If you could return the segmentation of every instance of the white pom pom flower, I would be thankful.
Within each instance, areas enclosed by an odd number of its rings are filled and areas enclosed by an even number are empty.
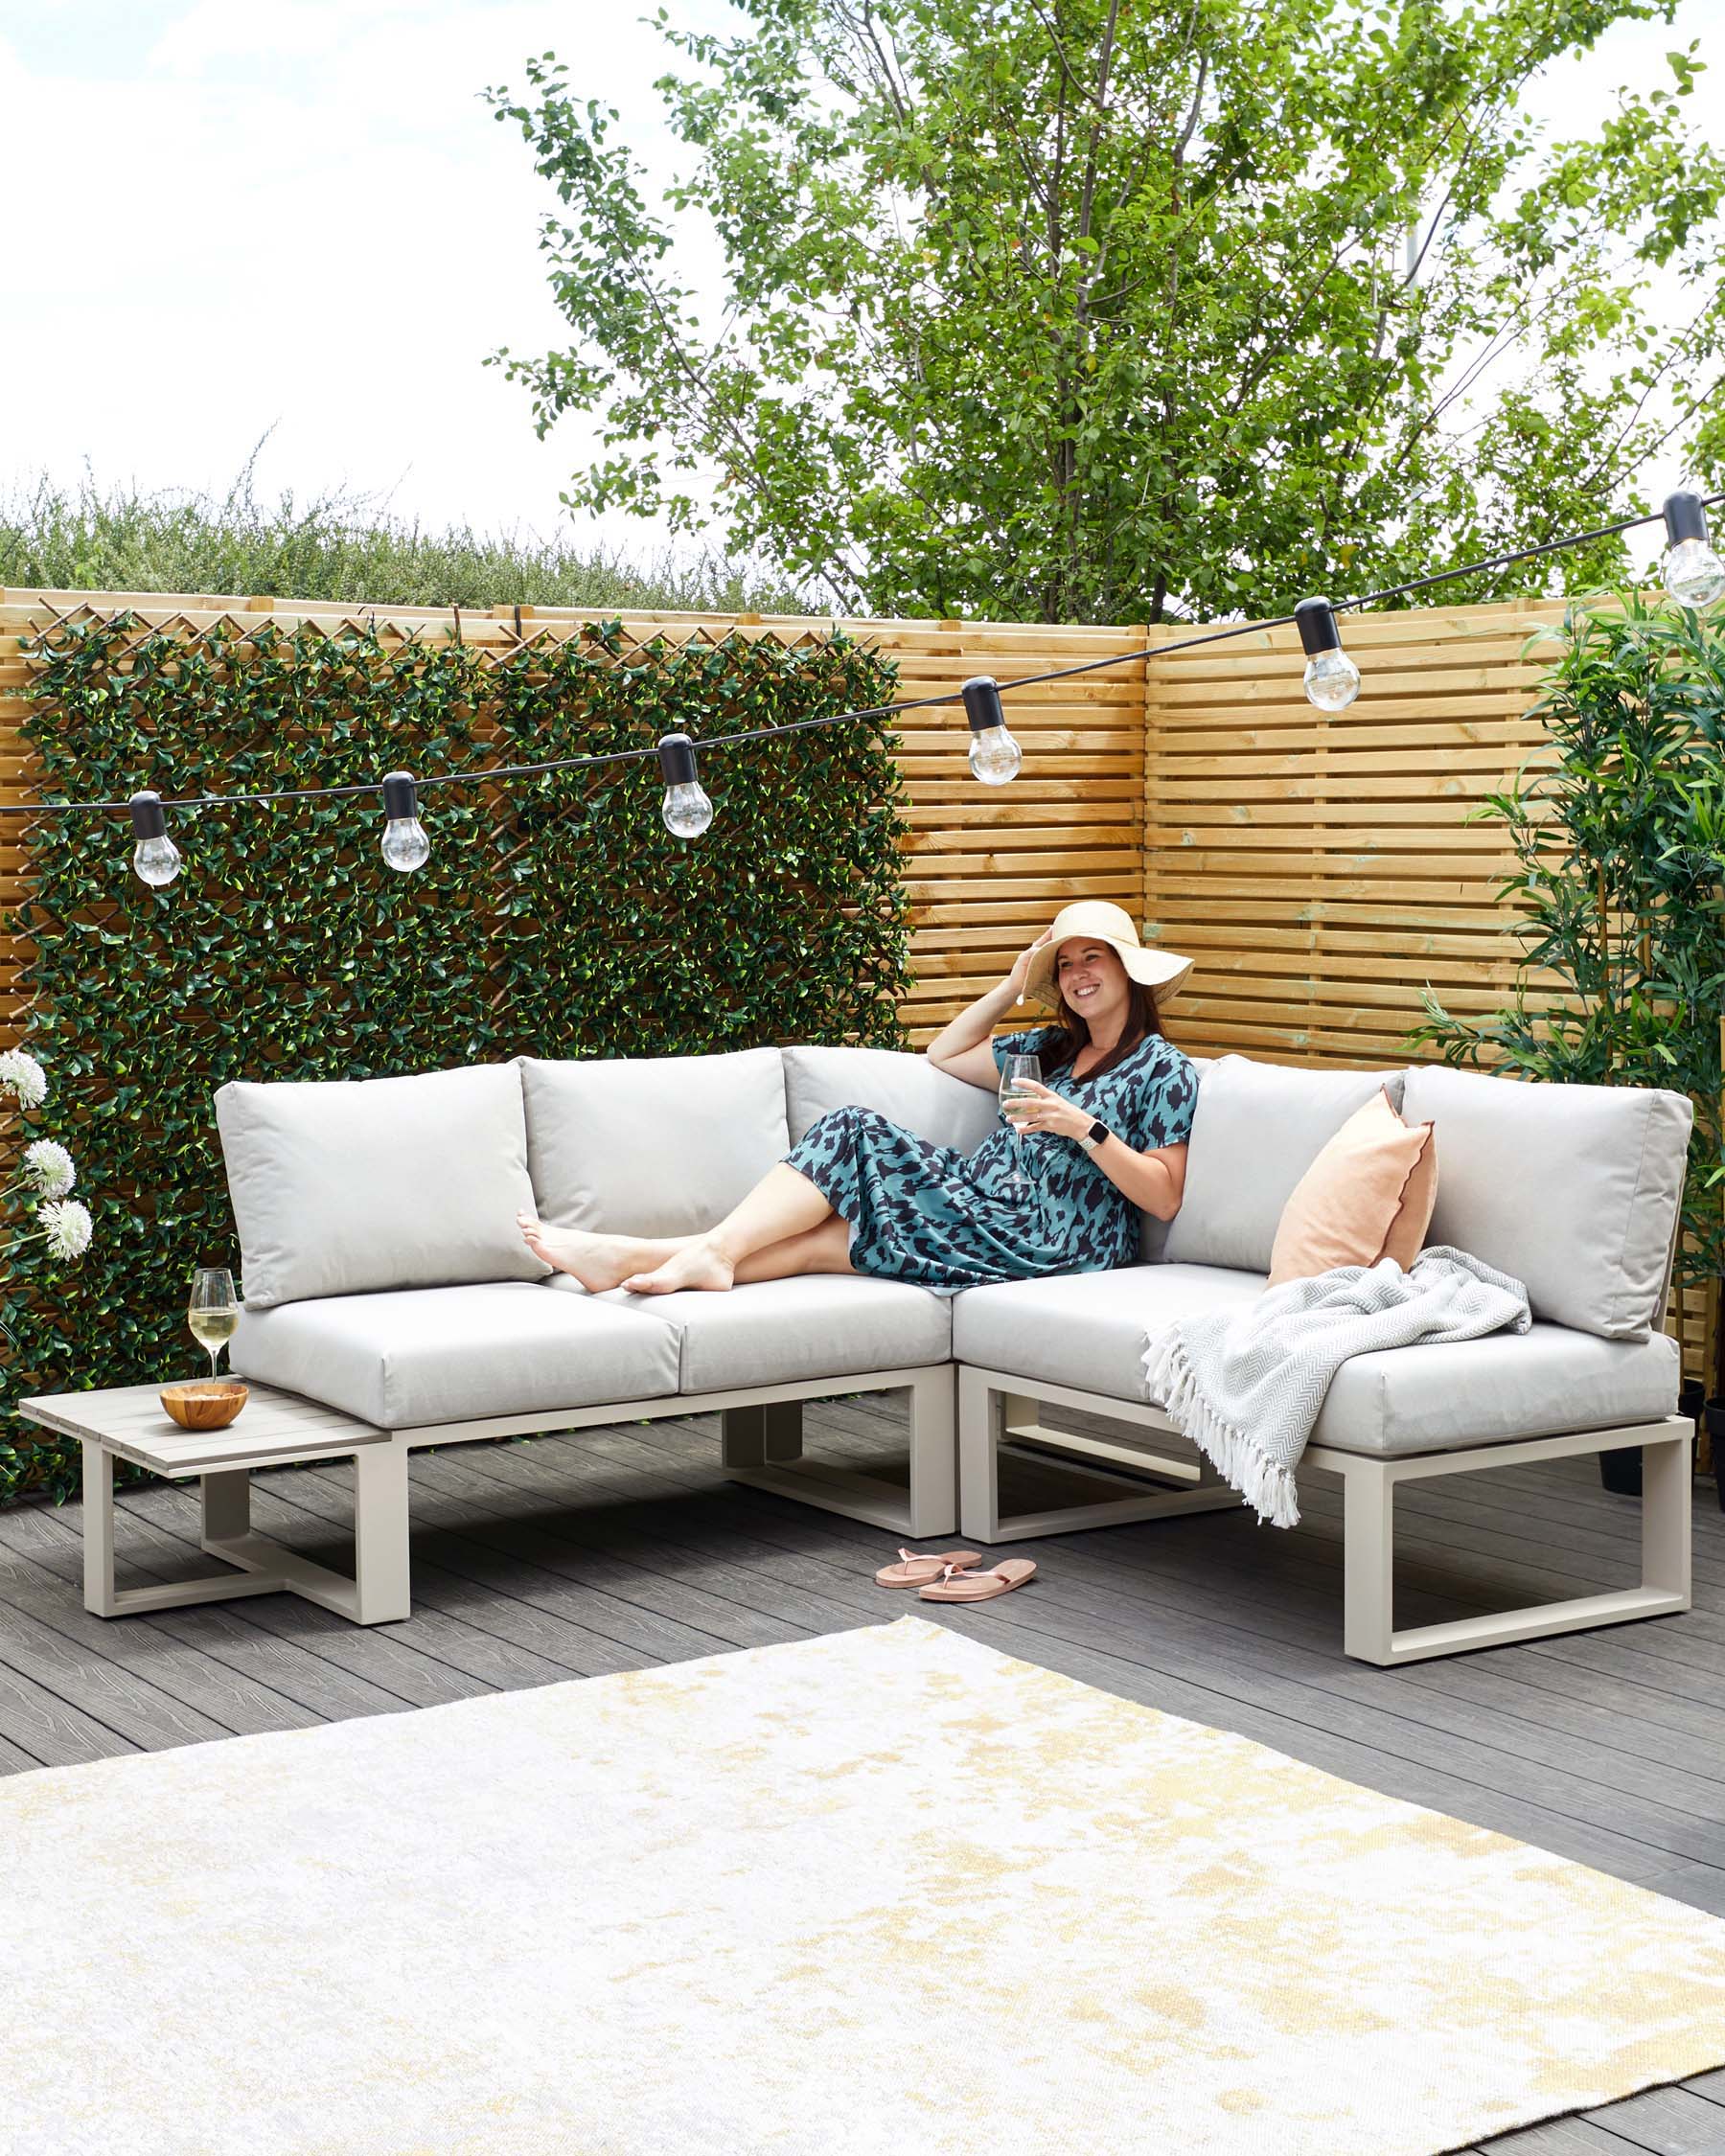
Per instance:
[[[10,1092],[22,1109],[35,1109],[45,1100],[48,1090],[47,1075],[41,1064],[25,1050],[15,1048],[0,1053],[0,1092]]]
[[[92,1239],[93,1224],[89,1209],[76,1199],[44,1202],[36,1209],[52,1256],[63,1260],[77,1259],[84,1253]]]
[[[40,1199],[51,1200],[62,1199],[76,1185],[77,1172],[72,1157],[64,1146],[54,1140],[42,1139],[28,1145],[23,1156],[24,1174]]]

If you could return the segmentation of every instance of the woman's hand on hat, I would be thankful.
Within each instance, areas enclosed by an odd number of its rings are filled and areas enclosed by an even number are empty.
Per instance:
[[[1020,1132],[1045,1132],[1076,1139],[1088,1132],[1093,1119],[1092,1112],[1068,1101],[1042,1083],[1022,1078],[1015,1082],[1019,1090],[1033,1097],[1026,1109],[1014,1104],[1015,1112],[1009,1112],[1012,1123]]]
[[[1010,989],[1017,999],[1022,999],[1025,992],[1030,964],[1034,954],[1049,942],[1051,931],[1046,930],[1020,953],[1003,984]]]

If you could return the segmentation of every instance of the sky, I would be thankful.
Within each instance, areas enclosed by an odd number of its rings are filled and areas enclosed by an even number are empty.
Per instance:
[[[12,241],[0,363],[0,487],[48,474],[75,484],[87,463],[101,482],[221,492],[265,434],[256,479],[264,495],[354,489],[425,522],[572,537],[646,560],[664,535],[624,516],[570,531],[557,495],[592,438],[580,420],[564,420],[545,444],[534,435],[525,391],[481,362],[498,345],[538,353],[565,339],[537,248],[538,218],[550,202],[517,129],[494,122],[480,94],[488,84],[523,84],[523,56],[553,50],[571,64],[575,91],[618,106],[634,151],[662,181],[676,167],[651,80],[665,65],[659,38],[626,0],[0,0],[0,187]],[[1682,0],[1675,25],[1618,25],[1586,60],[1562,62],[1540,93],[1545,112],[1566,133],[1604,116],[1617,83],[1656,84],[1666,50],[1697,37],[1712,67],[1695,104],[1725,96],[1725,0]],[[723,28],[740,19],[725,0],[663,0],[679,25]]]

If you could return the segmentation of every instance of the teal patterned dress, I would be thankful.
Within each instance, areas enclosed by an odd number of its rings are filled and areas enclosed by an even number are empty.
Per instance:
[[[1119,1266],[1138,1259],[1138,1211],[1074,1140],[1049,1132],[1023,1137],[1023,1170],[1033,1187],[1021,1195],[1004,1187],[1013,1168],[1014,1135],[1004,1121],[970,1157],[917,1137],[874,1110],[845,1106],[821,1116],[785,1158],[810,1179],[850,1228],[849,1260],[857,1273],[917,1283],[943,1295],[995,1282]],[[1150,1035],[1102,1074],[1074,1079],[1070,1066],[1045,1071],[1045,1084],[1101,1120],[1127,1144],[1140,1152],[1179,1144],[1188,1137],[1197,1089],[1196,1070],[1188,1058],[1164,1038]],[[1046,1028],[994,1042],[997,1068],[1006,1053],[1044,1054],[1060,1036],[1056,1028]]]

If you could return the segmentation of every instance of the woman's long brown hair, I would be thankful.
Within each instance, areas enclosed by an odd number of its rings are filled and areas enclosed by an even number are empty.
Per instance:
[[[1105,1074],[1137,1048],[1147,1036],[1166,1037],[1151,987],[1128,977],[1128,1014],[1117,1046],[1084,1075],[1087,1080]],[[1089,1024],[1061,995],[1055,1022],[1060,1031],[1040,1056],[1045,1073],[1070,1066],[1090,1040]]]

